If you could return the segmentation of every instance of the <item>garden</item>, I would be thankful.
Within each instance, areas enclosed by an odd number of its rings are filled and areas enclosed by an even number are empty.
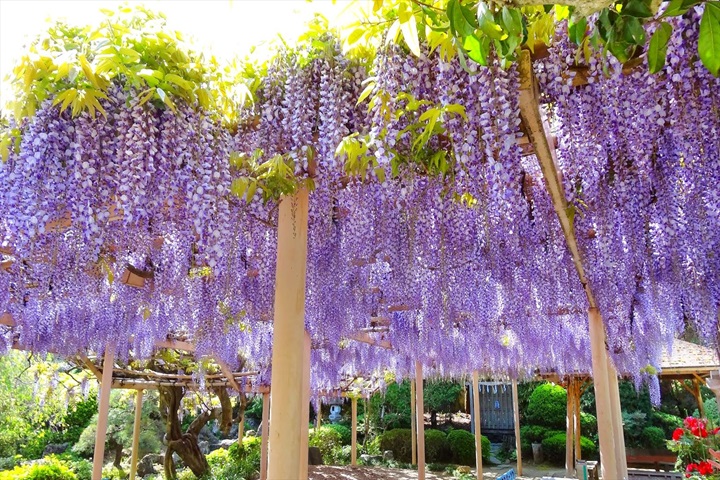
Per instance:
[[[628,478],[627,452],[639,448],[673,453],[678,471],[692,479],[720,476],[720,420],[710,372],[662,380],[662,358],[684,339],[718,353],[720,303],[720,5],[717,0],[576,0],[554,5],[467,0],[377,0],[362,7],[357,23],[341,29],[318,15],[294,44],[282,39],[271,54],[223,63],[169,28],[166,16],[141,6],[105,9],[103,21],[87,26],[58,21],[28,45],[9,78],[15,94],[0,122],[0,479],[307,479],[310,464],[382,466],[466,478],[481,478],[483,464],[521,468],[520,457],[559,466],[573,476],[577,459],[599,459],[605,480]],[[504,435],[481,431],[479,379],[513,384],[515,426]]]

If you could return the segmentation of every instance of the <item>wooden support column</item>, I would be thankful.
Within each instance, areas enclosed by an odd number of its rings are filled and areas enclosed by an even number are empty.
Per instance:
[[[610,480],[621,480],[622,477],[618,477],[617,453],[615,449],[614,429],[612,415],[612,408],[610,398],[610,384],[607,369],[607,364],[605,341],[605,332],[603,323],[597,308],[589,308],[589,321],[592,358],[593,379],[596,398],[598,433],[600,448],[600,455],[603,479]]]
[[[522,459],[520,429],[520,420],[519,409],[518,390],[517,381],[513,379],[512,384],[513,412],[514,416],[515,446],[516,444],[516,472],[518,476],[522,476]]]
[[[262,429],[261,436],[261,452],[260,475],[260,480],[268,480],[268,450],[269,428],[270,402],[270,393],[263,393],[262,419],[261,420]]]
[[[92,480],[101,480],[105,449],[105,445],[107,430],[110,395],[112,387],[112,380],[114,364],[115,348],[115,344],[110,344],[106,346],[104,356],[102,378],[100,386],[100,398],[93,461],[93,469]]]
[[[566,457],[565,461],[566,477],[570,478],[574,476],[575,467],[574,466],[574,396],[573,392],[574,388],[574,382],[572,378],[568,381],[567,390],[567,400],[566,423]]]
[[[413,378],[411,381],[411,461],[412,465],[417,465],[417,427],[416,404],[416,389],[415,387],[416,383]]]
[[[422,364],[417,360],[415,364],[416,378],[416,401],[417,435],[417,450],[418,480],[425,480],[425,453],[424,430],[424,423],[423,370]]]
[[[580,393],[581,383],[579,379],[576,379],[574,383],[572,391],[574,399],[574,429],[575,451],[575,461],[582,459],[581,448],[581,424],[580,401]]]
[[[473,411],[476,454],[476,476],[477,480],[482,480],[483,476],[482,455],[481,417],[480,413],[479,384],[479,373],[476,369],[472,374],[473,392]]]
[[[357,465],[357,398],[353,397],[351,400],[352,417],[352,421],[351,452],[351,465]]]
[[[318,392],[318,394],[316,402],[316,424],[315,428],[318,429],[321,427],[322,418],[321,409],[321,397]]]
[[[143,390],[139,389],[136,393],[135,404],[135,411],[133,433],[132,449],[129,480],[135,480],[136,476],[139,453],[139,440],[141,428],[142,409],[143,399]]]
[[[307,417],[303,418],[303,404],[305,397],[303,390],[304,344],[304,328],[308,214],[308,191],[302,187],[296,194],[281,199],[278,216],[276,279],[274,301],[274,334],[271,371],[272,377],[271,389],[273,397],[270,407],[269,450],[268,480],[281,480],[298,478],[302,456],[307,457],[307,450],[303,451],[300,436],[294,432],[301,432],[301,425],[307,424]]]
[[[310,388],[310,370],[311,348],[311,339],[309,333],[305,330],[304,336],[303,371],[302,399],[301,422],[299,436],[300,434],[300,452],[301,450],[299,480],[307,480],[308,476],[309,448],[309,432]]]
[[[573,220],[568,213],[568,205],[564,192],[564,188],[558,172],[555,160],[555,152],[548,139],[540,109],[538,87],[534,77],[529,51],[521,51],[518,66],[520,81],[519,103],[521,118],[539,163],[544,179],[547,192],[550,196],[581,284],[584,288],[590,308],[590,328],[593,374],[593,378],[595,386],[600,449],[603,477],[607,480],[620,480],[627,477],[627,470],[619,467],[613,436],[617,419],[613,419],[613,410],[610,400],[605,341],[606,337],[604,326],[585,271],[585,265],[578,246]]]
[[[701,418],[706,418],[706,415],[703,402],[700,388],[700,384],[698,379],[692,379],[693,387],[693,391],[694,391],[693,395],[697,401],[699,413]]]
[[[627,466],[627,461],[622,420],[622,415],[619,392],[618,377],[617,372],[608,354],[606,354],[608,378],[611,408],[611,419],[613,423],[614,440],[616,456],[617,470],[617,479],[628,479]]]

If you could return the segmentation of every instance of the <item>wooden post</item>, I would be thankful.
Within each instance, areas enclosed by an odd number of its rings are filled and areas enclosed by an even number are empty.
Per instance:
[[[628,478],[627,465],[627,461],[622,420],[622,414],[620,402],[618,379],[617,372],[609,356],[606,354],[611,411],[612,416],[611,419],[613,428],[617,470],[616,478],[623,480]]]
[[[93,460],[93,469],[92,480],[101,480],[105,449],[105,445],[107,430],[110,395],[112,387],[112,380],[114,364],[115,348],[115,344],[108,344],[105,349],[103,365],[102,380],[100,387],[100,400]]]
[[[270,407],[269,450],[268,479],[275,480],[297,478],[301,469],[301,458],[308,455],[307,450],[303,451],[300,436],[293,432],[301,432],[301,425],[307,424],[307,417],[303,418],[303,402],[306,397],[303,392],[304,345],[302,340],[304,331],[308,213],[308,191],[303,188],[291,196],[280,199],[278,218],[276,274],[274,302],[274,334],[271,371],[272,379],[271,389],[273,397]]]
[[[357,465],[357,398],[353,397],[351,400],[352,412],[352,422],[351,451],[351,465]]]
[[[612,413],[612,408],[610,400],[610,384],[607,369],[607,357],[605,342],[605,330],[598,308],[589,308],[589,330],[591,343],[593,379],[596,398],[597,419],[602,475],[604,479],[622,480],[616,476],[618,471],[614,437],[614,431]]]
[[[141,428],[142,409],[143,397],[143,390],[139,389],[136,393],[135,404],[135,412],[133,434],[132,448],[130,469],[129,480],[135,480],[136,476],[139,452],[139,440]]]
[[[573,386],[574,408],[574,429],[575,451],[575,461],[582,459],[581,448],[581,423],[580,400],[580,394],[581,384],[580,379],[576,379]]]
[[[244,437],[245,419],[245,410],[247,406],[247,402],[246,400],[245,393],[241,390],[239,390],[239,394],[238,401],[242,409],[242,413],[239,417],[238,422],[238,432],[237,436],[238,440],[238,444],[241,445]]]
[[[370,398],[369,396],[364,399],[364,438],[363,449],[366,450],[365,446],[366,447],[369,435],[370,417]]]
[[[479,373],[476,369],[472,374],[473,392],[473,401],[475,441],[476,453],[476,476],[477,480],[482,480],[483,476],[482,455],[481,417],[480,412],[479,385]]]
[[[319,394],[318,395],[316,402],[316,424],[315,428],[318,429],[321,427],[322,418],[321,409],[321,398]]]
[[[417,450],[418,480],[425,480],[425,453],[424,430],[424,423],[423,370],[422,364],[417,360],[415,364],[416,376],[416,401],[417,435]]]
[[[311,348],[311,339],[309,333],[305,330],[304,336],[303,372],[302,399],[301,421],[300,428],[300,463],[299,480],[307,480],[308,476],[309,448],[309,431],[310,387],[310,370]]]
[[[261,425],[262,425],[261,440],[261,453],[260,476],[260,480],[267,480],[268,476],[268,449],[269,427],[270,401],[270,393],[263,393],[263,403]]]
[[[416,405],[416,390],[415,386],[416,384],[414,378],[411,381],[411,461],[412,465],[417,465],[417,428]]]
[[[517,466],[516,464],[517,475],[522,477],[522,455],[521,448],[520,425],[518,390],[517,381],[513,379],[512,384],[513,407],[514,415],[514,423]]]
[[[706,414],[705,412],[704,405],[701,394],[700,384],[697,378],[692,380],[694,392],[693,394],[698,404],[698,408],[699,412],[701,418],[706,418]]]
[[[570,478],[574,476],[575,467],[574,466],[574,454],[573,450],[574,444],[574,398],[573,392],[574,388],[574,383],[572,378],[568,379],[567,392],[566,429],[566,457],[565,461],[566,477]]]

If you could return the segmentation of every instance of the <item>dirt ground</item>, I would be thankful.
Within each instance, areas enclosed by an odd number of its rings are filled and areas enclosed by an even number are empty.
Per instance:
[[[309,466],[309,480],[413,480],[418,478],[416,470],[393,469],[381,467],[359,466]],[[564,469],[547,469],[524,467],[523,476],[515,477],[519,480],[539,480],[543,477],[563,478],[565,472]],[[502,467],[484,467],[483,472],[484,479],[491,480],[508,471],[512,466]],[[452,478],[450,474],[426,472],[425,480],[444,480]]]

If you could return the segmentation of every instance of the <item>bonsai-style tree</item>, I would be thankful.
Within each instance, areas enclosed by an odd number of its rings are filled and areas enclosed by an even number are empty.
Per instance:
[[[462,385],[452,381],[442,380],[440,381],[432,381],[427,383],[424,388],[424,397],[425,409],[429,411],[431,415],[431,425],[433,428],[437,427],[437,413],[452,413],[453,407],[458,401],[458,398],[463,389]]]

